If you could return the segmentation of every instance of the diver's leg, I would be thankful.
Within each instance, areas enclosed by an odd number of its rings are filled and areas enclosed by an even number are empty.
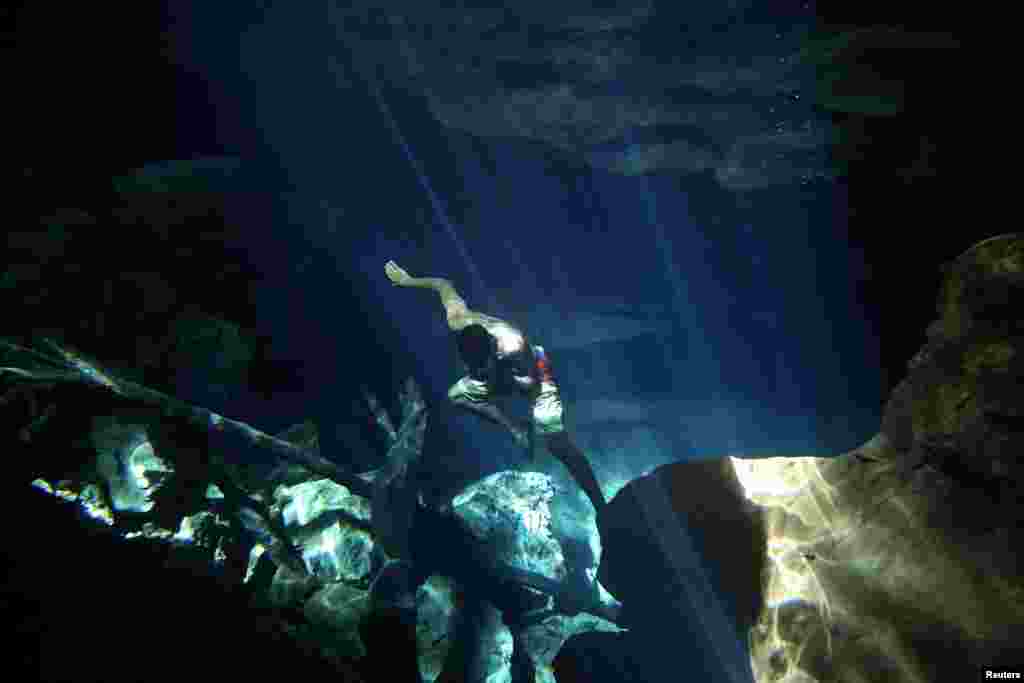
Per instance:
[[[606,504],[603,493],[592,469],[584,454],[570,440],[565,430],[563,418],[564,413],[558,388],[545,362],[543,366],[538,366],[543,370],[532,408],[533,422],[537,433],[541,435],[550,453],[564,464],[576,482],[587,495],[598,514]]]
[[[544,435],[545,444],[550,452],[565,465],[573,478],[589,498],[596,512],[600,513],[606,503],[602,490],[590,464],[585,455],[570,440],[567,433],[563,432]]]
[[[490,400],[492,393],[492,389],[486,382],[467,376],[461,379],[452,386],[448,393],[448,399],[457,406],[472,411],[493,423],[503,427],[512,433],[518,444],[524,447],[528,447],[529,441],[528,431],[519,426],[494,404]]]

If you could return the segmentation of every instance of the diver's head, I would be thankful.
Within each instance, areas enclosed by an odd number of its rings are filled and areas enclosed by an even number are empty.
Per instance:
[[[496,355],[497,349],[495,340],[481,324],[471,324],[456,332],[456,342],[459,354],[461,358],[471,371],[482,371],[489,367]]]

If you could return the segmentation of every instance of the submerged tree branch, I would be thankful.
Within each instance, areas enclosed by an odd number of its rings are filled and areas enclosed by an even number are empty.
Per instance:
[[[0,368],[0,374],[11,375],[16,382],[47,383],[78,383],[91,385],[126,399],[136,401],[156,410],[161,416],[182,419],[204,431],[228,433],[239,436],[251,445],[271,452],[281,458],[298,464],[349,489],[354,494],[368,498],[372,497],[372,486],[366,479],[345,469],[314,452],[270,435],[240,421],[234,420],[136,383],[115,376],[103,370],[94,362],[49,340],[44,341],[50,353],[23,347],[8,340],[0,339],[0,349],[13,365]]]

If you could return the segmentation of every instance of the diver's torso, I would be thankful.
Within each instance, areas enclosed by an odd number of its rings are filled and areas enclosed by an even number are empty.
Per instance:
[[[519,388],[528,390],[534,386],[536,379],[534,370],[535,360],[532,347],[525,335],[520,329],[505,321],[482,313],[472,312],[468,318],[468,324],[478,324],[484,327],[496,343],[496,368],[498,376],[494,379],[500,384],[511,382]]]

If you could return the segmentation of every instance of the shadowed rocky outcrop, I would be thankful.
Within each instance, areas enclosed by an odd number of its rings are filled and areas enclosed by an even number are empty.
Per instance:
[[[854,451],[837,457],[730,458],[707,463],[670,465],[626,486],[609,507],[600,524],[604,549],[601,577],[623,600],[632,631],[623,635],[588,634],[569,641],[554,665],[569,680],[596,680],[588,672],[622,670],[635,672],[620,680],[670,680],[636,671],[666,671],[676,655],[669,649],[656,653],[647,646],[671,618],[693,608],[682,598],[701,594],[701,578],[693,563],[678,562],[686,536],[697,538],[704,563],[738,628],[749,629],[749,654],[755,681],[924,681],[969,680],[985,667],[1014,666],[1024,653],[1024,574],[1020,552],[1024,511],[1019,454],[1024,443],[1021,425],[1021,303],[1024,244],[1020,235],[1008,235],[977,244],[948,267],[939,307],[940,318],[929,329],[929,342],[911,362],[907,378],[892,395],[879,435]],[[705,623],[701,641],[714,646],[714,629]]]

